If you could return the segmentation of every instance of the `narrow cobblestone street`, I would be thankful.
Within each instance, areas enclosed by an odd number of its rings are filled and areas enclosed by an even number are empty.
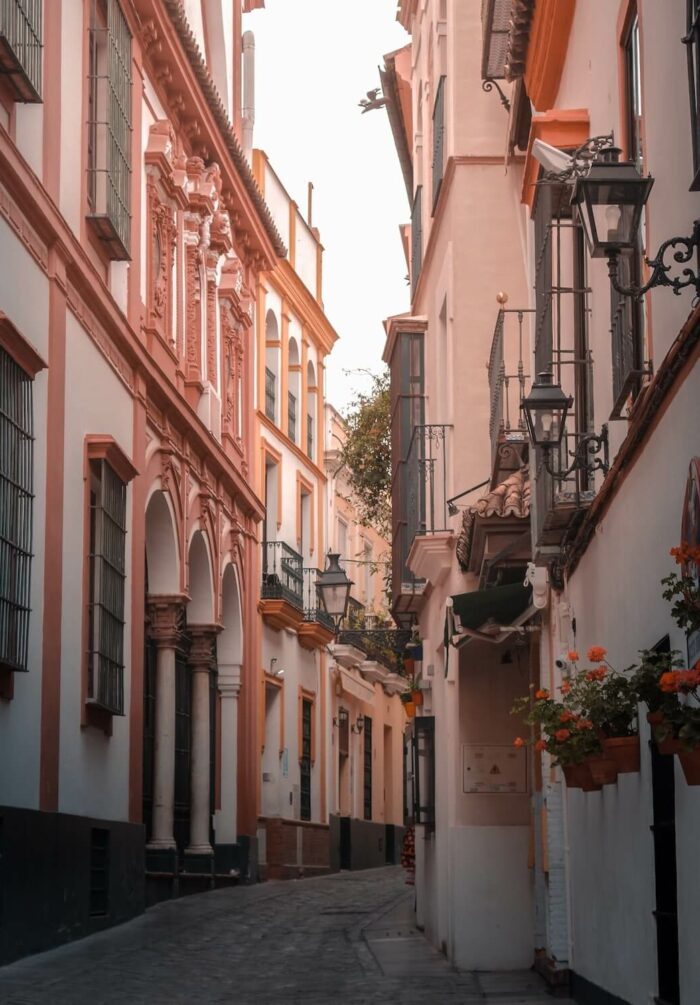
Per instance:
[[[61,948],[19,962],[0,971],[0,1000],[5,1005],[60,1005],[193,1002],[250,1005],[301,1002],[398,1003],[443,1002],[544,1005],[551,1000],[534,974],[472,974],[455,972],[441,955],[432,949],[412,924],[412,892],[405,887],[401,869],[389,868],[301,881],[235,888],[161,904],[130,923]]]

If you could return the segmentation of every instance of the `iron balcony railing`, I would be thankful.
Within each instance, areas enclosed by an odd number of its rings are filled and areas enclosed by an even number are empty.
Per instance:
[[[409,537],[449,530],[447,501],[448,497],[448,431],[454,427],[446,424],[422,424],[414,427],[406,460],[407,467],[408,501],[407,513]]]
[[[492,468],[500,444],[506,441],[525,442],[527,435],[521,406],[530,382],[530,374],[525,372],[524,349],[527,335],[524,329],[525,315],[534,313],[533,309],[506,310],[502,308],[498,313],[488,365],[488,375],[490,398],[490,416],[489,421]]]
[[[347,616],[341,626],[337,642],[342,645],[350,645],[365,653],[368,660],[379,662],[392,672],[403,673],[403,660],[407,645],[411,640],[411,629],[399,629],[390,626],[389,620],[367,612],[360,602],[351,597]]]
[[[316,622],[333,631],[335,627],[333,619],[321,606],[317,590],[317,581],[321,574],[321,570],[314,568],[303,568],[304,617],[306,621]]]
[[[268,419],[275,422],[276,400],[276,377],[275,373],[266,367],[265,372],[265,413]]]
[[[278,541],[263,542],[262,584],[261,593],[262,599],[283,599],[301,611],[304,607],[304,591],[303,560],[301,555],[284,542]]]
[[[13,89],[17,100],[29,103],[41,103],[42,76],[42,0],[0,0],[0,75],[9,82]]]

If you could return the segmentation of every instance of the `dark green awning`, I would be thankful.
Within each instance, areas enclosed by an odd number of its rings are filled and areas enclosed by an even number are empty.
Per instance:
[[[519,616],[527,609],[531,602],[531,588],[517,583],[510,585],[474,591],[453,596],[453,612],[464,628],[476,631],[488,622],[505,626],[512,625]]]

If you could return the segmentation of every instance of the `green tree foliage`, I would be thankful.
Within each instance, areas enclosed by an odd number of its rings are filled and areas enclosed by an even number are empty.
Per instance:
[[[390,375],[386,370],[380,374],[371,374],[371,385],[368,392],[358,394],[355,402],[345,413],[347,436],[341,457],[349,472],[349,479],[358,507],[359,515],[362,523],[373,527],[386,538],[390,538],[391,520],[391,431],[390,408]]]

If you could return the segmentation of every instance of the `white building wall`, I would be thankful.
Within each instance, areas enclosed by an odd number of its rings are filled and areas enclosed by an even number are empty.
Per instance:
[[[88,70],[83,67],[83,46],[77,42],[84,38],[84,5],[80,3],[61,4],[61,109],[59,209],[74,233],[80,234],[82,212],[81,195],[84,182],[83,171],[83,145],[80,139],[83,135],[83,91]]]
[[[128,793],[129,733],[128,716],[114,718],[111,738],[95,728],[81,728],[81,688],[83,604],[84,523],[86,519],[84,474],[85,436],[89,434],[111,434],[128,457],[132,455],[133,407],[131,395],[74,317],[68,313],[66,329],[66,388],[64,482],[64,517],[62,651],[61,657],[59,811],[111,819],[128,819]],[[131,550],[127,533],[125,600],[127,619],[124,632],[124,707],[130,708],[131,612]],[[127,527],[132,525],[131,494],[128,490]],[[70,389],[81,390],[73,395]]]

